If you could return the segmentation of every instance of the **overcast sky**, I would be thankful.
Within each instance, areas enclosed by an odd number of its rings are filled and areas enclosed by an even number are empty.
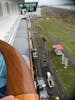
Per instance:
[[[70,0],[39,0],[39,5],[56,5],[68,3],[72,3],[71,2]]]

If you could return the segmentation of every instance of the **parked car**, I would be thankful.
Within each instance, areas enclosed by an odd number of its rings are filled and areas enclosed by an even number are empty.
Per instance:
[[[38,53],[37,52],[33,52],[33,58],[38,58]]]
[[[32,55],[33,53],[33,58],[38,58],[38,53],[36,47],[34,50],[33,48]]]
[[[54,83],[52,78],[51,80],[48,80],[48,84],[50,88],[54,87]]]
[[[37,81],[37,90],[40,96],[40,100],[49,100],[49,96],[47,92],[46,85],[44,80],[41,76],[41,78],[38,78]]]
[[[50,72],[47,72],[47,81],[50,88],[54,87],[54,82],[52,76]]]

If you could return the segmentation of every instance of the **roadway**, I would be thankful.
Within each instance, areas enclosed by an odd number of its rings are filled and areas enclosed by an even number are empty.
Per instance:
[[[29,57],[29,53],[28,40],[28,35],[27,24],[26,20],[22,19],[21,19],[17,29],[15,39],[13,44],[13,48],[14,46],[18,52],[24,57],[28,65],[30,65]]]

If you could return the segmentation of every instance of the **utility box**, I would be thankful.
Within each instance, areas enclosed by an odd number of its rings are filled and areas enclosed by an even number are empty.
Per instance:
[[[62,51],[63,49],[62,45],[58,44],[54,45],[53,44],[54,53],[55,51],[56,55],[62,55]]]

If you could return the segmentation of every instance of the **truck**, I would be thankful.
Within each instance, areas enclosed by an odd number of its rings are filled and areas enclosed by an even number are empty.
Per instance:
[[[49,96],[47,91],[45,82],[43,77],[39,78],[37,80],[37,91],[40,97],[40,100],[49,100]]]

